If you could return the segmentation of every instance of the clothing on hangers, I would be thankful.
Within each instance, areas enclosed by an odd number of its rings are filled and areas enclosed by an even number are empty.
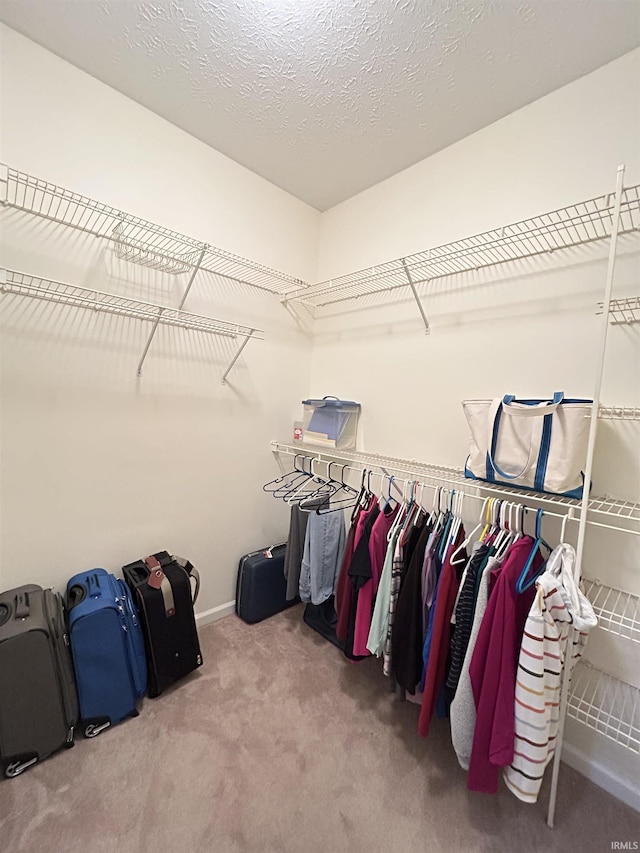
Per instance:
[[[349,595],[349,606],[346,630],[344,652],[345,656],[353,660],[360,660],[362,656],[354,654],[355,627],[359,595],[360,591],[371,575],[369,544],[372,528],[380,512],[379,502],[374,498],[370,507],[359,515],[355,538],[354,550],[351,560],[346,568],[350,586]]]
[[[394,556],[397,541],[400,534],[400,529],[396,528],[391,539],[388,543],[382,572],[375,601],[367,643],[367,648],[371,654],[379,658],[383,655],[389,624],[389,604],[391,589],[391,579]]]
[[[425,549],[433,528],[432,521],[428,517],[424,524],[405,574],[404,581],[398,596],[395,613],[392,648],[393,672],[397,683],[409,694],[414,695],[422,674],[422,655],[423,635],[422,612],[421,577]]]
[[[391,678],[393,671],[393,661],[392,656],[393,642],[393,634],[397,601],[403,585],[406,568],[410,561],[420,536],[425,519],[425,514],[420,511],[416,517],[410,516],[407,525],[401,532],[396,545],[396,552],[394,556],[389,604],[388,628],[383,655],[383,674]]]
[[[352,589],[348,573],[348,568],[352,559],[356,541],[356,532],[358,528],[359,519],[363,509],[358,507],[355,512],[348,533],[336,585],[335,605],[337,617],[336,628],[336,634],[339,640],[344,643],[348,628],[348,621],[350,609]]]
[[[300,572],[299,593],[301,601],[319,605],[335,594],[335,588],[345,543],[345,526],[343,514],[339,512],[320,515],[313,510],[309,515],[306,531],[304,549]],[[320,505],[327,502],[322,499]]]
[[[499,572],[502,559],[491,555],[481,573],[477,594],[472,627],[455,695],[449,710],[452,742],[459,764],[463,769],[468,770],[471,756],[476,717],[476,711],[469,671],[470,663],[489,598],[490,576],[496,577]]]
[[[519,658],[515,691],[515,723],[513,760],[503,773],[506,785],[518,799],[527,802],[536,802],[546,767],[554,755],[559,721],[560,689],[571,625],[575,628],[571,652],[574,661],[582,655],[587,642],[589,631],[597,622],[592,606],[575,583],[573,569],[576,555],[571,545],[563,544],[555,548],[548,561],[545,572],[536,579],[536,595],[525,624]]]
[[[454,610],[455,627],[452,633],[450,644],[450,661],[445,683],[446,693],[450,704],[454,699],[461,673],[464,659],[472,628],[476,603],[476,582],[478,574],[486,564],[489,554],[489,546],[483,543],[477,543],[465,568]]]
[[[284,575],[287,580],[286,589],[286,601],[293,600],[299,595],[300,573],[305,541],[306,531],[309,514],[301,511],[297,504],[291,504],[290,523],[284,562]]]
[[[367,644],[370,629],[375,597],[377,593],[379,581],[381,576],[387,548],[387,536],[400,509],[400,505],[396,504],[395,508],[388,505],[380,511],[372,527],[369,539],[369,576],[359,590],[354,631],[354,642],[353,649],[354,655],[365,657],[370,654]]]
[[[428,654],[425,658],[425,669],[423,697],[418,723],[418,733],[422,736],[427,736],[441,689],[443,686],[449,649],[451,629],[451,618],[463,567],[451,565],[450,558],[453,553],[467,537],[461,524],[454,540],[447,546],[434,605],[432,609],[433,614]]]
[[[513,761],[515,684],[517,663],[526,619],[535,595],[535,586],[530,587],[520,594],[516,593],[516,584],[536,542],[530,536],[524,536],[513,543],[508,550],[494,587],[490,592],[488,604],[481,624],[469,670],[477,714],[467,784],[468,789],[488,793],[497,793],[500,768],[509,765]],[[535,574],[545,561],[537,549],[531,567]]]

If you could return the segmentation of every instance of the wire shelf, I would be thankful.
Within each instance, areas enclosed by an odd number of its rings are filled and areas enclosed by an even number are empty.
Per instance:
[[[317,447],[300,443],[293,445],[271,441],[272,451],[292,455],[305,455],[340,462],[354,462],[363,467],[374,466],[405,474],[425,482],[463,490],[477,489],[488,496],[503,496],[508,499],[536,501],[551,508],[564,509],[570,518],[578,519],[581,501],[563,496],[518,489],[500,484],[493,484],[467,478],[461,469],[433,465],[413,459],[406,459],[374,453],[354,452],[328,449],[320,451]],[[590,496],[588,506],[590,518],[587,523],[634,534],[640,535],[640,503],[615,499],[607,496]],[[627,523],[629,527],[619,527],[614,524],[618,520]]]
[[[71,306],[84,308],[152,322],[234,338],[240,337],[262,339],[264,334],[261,330],[255,329],[221,320],[194,314],[174,308],[144,302],[99,291],[41,278],[10,270],[0,270],[0,292],[35,298]]]
[[[623,299],[613,299],[610,301],[609,322],[613,325],[632,324],[640,322],[640,297],[632,297]],[[603,303],[599,301],[597,314],[603,314]]]
[[[579,661],[573,669],[567,711],[568,716],[599,732],[612,740],[636,753],[640,753],[640,711],[638,705],[639,689],[597,669],[585,661]]]
[[[640,596],[619,590],[601,583],[599,579],[591,580],[584,578],[585,593],[590,601],[599,620],[599,627],[607,631],[638,643],[640,643]]]
[[[640,420],[640,407],[605,407],[601,406],[599,409],[598,416],[603,419],[624,420],[631,420],[635,421]]]
[[[610,236],[612,226],[614,195],[608,194],[486,232],[313,285],[289,295],[288,299],[301,301],[318,307],[353,299],[362,296],[409,286],[410,278],[413,285],[484,268],[601,240]],[[623,189],[619,234],[640,231],[640,184]]]
[[[117,256],[125,260],[174,274],[178,274],[193,269],[204,246],[205,252],[199,268],[228,279],[282,296],[291,292],[303,290],[307,285],[302,280],[241,257],[148,221],[10,167],[1,165],[2,205],[21,210],[113,242]]]

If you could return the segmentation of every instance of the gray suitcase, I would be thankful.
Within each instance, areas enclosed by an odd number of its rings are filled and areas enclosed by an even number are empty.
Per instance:
[[[35,585],[27,585],[0,594],[0,772],[10,779],[60,748],[72,746],[78,711],[77,697],[66,631],[62,601],[59,595]]]

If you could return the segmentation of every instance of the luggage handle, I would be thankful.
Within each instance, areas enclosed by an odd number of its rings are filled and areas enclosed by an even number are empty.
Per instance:
[[[30,606],[28,593],[21,593],[17,595],[16,594],[14,614],[16,619],[27,619],[30,613]]]
[[[74,607],[83,601],[87,595],[87,591],[85,586],[80,584],[75,584],[67,591],[67,611],[71,611]]]
[[[161,564],[155,556],[152,555],[145,558],[144,562],[149,570],[149,575],[147,581],[148,586],[152,588],[161,590],[163,598],[165,614],[166,617],[174,616],[176,612],[172,586],[170,582],[162,569]]]
[[[200,574],[190,561],[181,557],[173,555],[171,558],[173,562],[177,563],[180,567],[184,569],[190,580],[195,579],[195,588],[192,592],[192,603],[195,605],[200,589]]]

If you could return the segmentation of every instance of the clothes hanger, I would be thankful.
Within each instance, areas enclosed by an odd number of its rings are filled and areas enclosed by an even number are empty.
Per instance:
[[[283,486],[289,478],[293,477],[297,480],[307,475],[302,468],[298,468],[298,460],[303,455],[299,454],[294,454],[294,467],[292,471],[282,474],[278,477],[268,482],[262,486],[263,490],[268,493],[274,494],[274,496],[279,497],[276,493],[283,488]],[[275,488],[268,488],[271,486],[275,486]],[[287,484],[287,490],[289,487]]]
[[[327,507],[318,507],[315,512],[319,515],[323,515],[332,512],[345,509],[352,507],[358,494],[357,490],[345,483],[344,478],[344,473],[347,464],[341,466],[341,470],[340,481],[331,480],[332,484],[337,486],[330,499],[330,505]],[[328,475],[330,479],[332,478],[331,469],[332,464],[339,465],[335,462],[328,462]],[[344,493],[347,497],[340,494]],[[339,496],[338,500],[335,499]]]
[[[527,579],[527,576],[531,567],[536,554],[544,547],[551,553],[552,549],[542,537],[541,532],[541,523],[544,513],[542,509],[538,509],[536,513],[535,532],[535,540],[528,558],[516,583],[516,593],[522,593],[534,584],[537,577],[541,574],[544,569],[544,564]]]
[[[307,480],[299,484],[299,486],[287,494],[284,499],[287,504],[301,503],[302,501],[313,498],[320,498],[323,494],[320,490],[328,485],[327,479],[322,477],[314,471],[314,463],[318,460],[314,457],[308,457],[310,461],[310,471]],[[315,487],[310,491],[304,491],[305,487],[311,484]]]
[[[451,565],[458,565],[465,562],[465,558],[456,559],[471,543],[475,535],[483,526],[486,509],[491,498],[488,497],[484,499],[481,509],[478,523],[471,532],[452,554],[449,561]],[[482,534],[478,539],[482,540]]]

